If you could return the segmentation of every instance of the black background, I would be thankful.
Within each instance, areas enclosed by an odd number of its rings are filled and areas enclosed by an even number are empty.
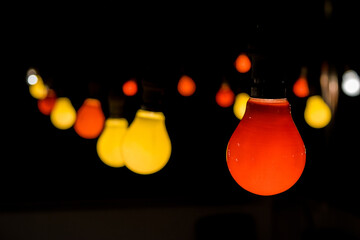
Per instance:
[[[303,115],[306,99],[296,98],[290,89],[299,75],[302,65],[307,67],[311,94],[321,94],[319,84],[321,64],[325,61],[336,68],[340,84],[342,74],[347,67],[359,70],[359,46],[357,37],[358,25],[353,4],[342,1],[333,1],[333,11],[330,17],[324,16],[324,2],[310,1],[291,2],[284,4],[255,2],[227,6],[216,3],[196,6],[184,3],[162,4],[122,4],[108,3],[80,5],[26,6],[17,9],[4,20],[4,77],[3,94],[3,138],[0,171],[1,196],[0,207],[3,212],[71,208],[69,209],[118,207],[120,203],[137,208],[144,206],[223,205],[261,202],[264,198],[271,199],[281,205],[302,204],[304,199],[323,203],[351,214],[358,220],[360,214],[358,190],[359,180],[358,175],[359,97],[349,97],[340,92],[338,109],[330,125],[323,129],[312,129],[304,122]],[[277,73],[287,79],[287,97],[292,107],[292,115],[307,148],[307,161],[303,175],[293,187],[284,193],[270,197],[257,196],[247,192],[237,185],[230,175],[226,166],[225,153],[227,142],[239,122],[234,116],[231,108],[220,108],[215,101],[215,95],[223,79],[227,80],[235,92],[249,91],[251,82],[250,73],[242,74],[236,72],[233,63],[239,53],[246,51],[257,23],[266,26],[269,33],[264,40],[266,48],[278,62]],[[145,176],[134,174],[124,167],[117,169],[108,167],[101,162],[96,153],[96,140],[81,139],[72,129],[61,131],[52,126],[48,116],[44,116],[38,111],[36,100],[31,97],[25,80],[26,72],[31,67],[36,68],[47,83],[69,97],[77,110],[85,98],[94,95],[100,99],[106,116],[108,115],[107,97],[111,89],[118,89],[125,80],[134,77],[139,81],[147,76],[145,69],[152,68],[152,73],[158,75],[166,89],[164,109],[166,124],[172,143],[172,155],[166,167],[156,174]],[[177,81],[183,72],[192,77],[197,85],[196,94],[187,98],[180,96],[176,89]],[[126,98],[126,116],[130,123],[141,103],[141,91],[135,96]],[[97,91],[89,92],[89,83],[96,83]]]

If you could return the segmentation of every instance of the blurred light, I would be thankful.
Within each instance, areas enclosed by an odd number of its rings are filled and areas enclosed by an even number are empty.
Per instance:
[[[320,78],[320,82],[322,97],[325,102],[330,108],[332,114],[334,114],[338,104],[339,92],[339,86],[338,80],[337,73],[334,67],[329,67],[329,66],[325,61],[322,66]]]
[[[293,87],[293,91],[296,96],[302,98],[307,97],[309,94],[309,88],[308,83],[306,77],[299,77],[297,81],[294,83]]]
[[[122,146],[123,140],[127,130],[128,124],[127,120],[124,118],[108,118],[105,122],[105,126],[103,131],[100,136],[97,142],[97,152],[100,159],[107,165],[111,167],[123,167],[125,163],[123,157],[122,150]]]
[[[234,94],[230,87],[227,83],[222,83],[221,87],[220,88],[216,94],[216,101],[219,106],[226,108],[226,107],[230,107],[234,102],[235,95]]]
[[[247,102],[250,97],[247,93],[240,93],[236,96],[234,105],[233,110],[236,117],[241,120],[243,117],[245,113],[246,107]]]
[[[36,99],[43,99],[47,96],[47,92],[48,90],[44,83],[42,79],[38,74],[37,77],[36,75],[37,80],[35,84],[29,86],[29,91],[32,97],[34,97]]]
[[[123,145],[123,154],[126,166],[132,171],[139,174],[151,174],[159,171],[166,165],[169,160],[171,153],[171,143],[165,124],[165,115],[161,112],[154,112],[140,109],[138,110],[134,119],[129,128],[127,133],[124,138]]]
[[[183,96],[189,96],[193,95],[196,89],[196,85],[192,78],[186,75],[183,75],[179,80],[177,87],[179,93]]]
[[[329,124],[330,121],[332,116],[331,111],[329,107],[322,98],[321,96],[317,95],[308,98],[307,101],[304,113],[304,118],[308,125],[314,128],[322,128]]]
[[[278,194],[287,190],[297,182],[301,175],[304,169],[306,158],[306,153],[304,144],[300,135],[294,123],[291,115],[289,102],[285,98],[281,99],[272,99],[250,98],[247,103],[247,108],[244,117],[240,122],[235,131],[231,137],[227,147],[226,156],[228,168],[235,181],[244,189],[255,194],[267,196]]]
[[[34,74],[32,74],[28,76],[27,79],[27,83],[30,85],[35,85],[38,81],[38,77]]]
[[[75,122],[76,118],[76,112],[69,98],[64,97],[60,97],[58,98],[57,98],[54,106],[53,109],[50,114],[50,119],[53,125],[57,128],[63,130],[71,128]]]
[[[92,98],[87,98],[77,112],[77,117],[74,125],[74,129],[77,134],[82,137],[88,139],[92,139],[98,137],[102,131],[104,126],[105,118],[101,105],[100,100]]]
[[[251,67],[251,62],[248,56],[247,55],[242,53],[242,54],[239,55],[235,61],[235,67],[239,73],[245,73],[249,71]]]
[[[348,96],[354,97],[359,95],[360,93],[360,79],[357,73],[353,70],[349,70],[345,71],[342,77],[342,81],[341,88],[342,86],[342,91]]]
[[[54,107],[56,100],[56,94],[54,90],[50,89],[49,88],[47,96],[43,99],[39,99],[38,102],[38,108],[41,113],[45,115],[50,115],[50,114]]]
[[[133,96],[137,93],[138,89],[136,81],[133,79],[129,79],[131,80],[126,81],[123,85],[122,87],[123,91],[126,96]]]

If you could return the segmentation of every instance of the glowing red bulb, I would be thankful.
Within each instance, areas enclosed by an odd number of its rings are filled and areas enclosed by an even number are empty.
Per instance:
[[[44,99],[39,99],[37,104],[40,112],[45,115],[50,115],[51,112],[55,104],[56,100],[56,94],[54,90],[50,89],[49,88],[47,95]]]
[[[239,73],[245,73],[249,71],[251,67],[251,62],[249,58],[246,54],[240,54],[237,58],[235,62],[235,67]]]
[[[102,131],[104,126],[105,121],[105,117],[102,110],[100,101],[96,99],[88,98],[84,102],[77,112],[77,117],[74,126],[76,133],[80,136],[87,139],[92,139],[98,137]]]
[[[196,89],[196,85],[192,78],[186,75],[183,75],[180,79],[177,86],[178,92],[183,96],[189,96],[193,95]]]
[[[235,95],[228,84],[227,83],[223,83],[220,88],[218,92],[216,94],[216,101],[219,106],[224,107],[224,108],[229,107],[234,103]]]
[[[309,88],[307,80],[305,77],[301,77],[294,83],[293,87],[293,91],[296,96],[301,98],[306,97],[309,95]]]
[[[132,79],[131,79],[127,81],[123,84],[122,88],[125,95],[129,96],[133,96],[137,93],[138,89],[136,81]]]
[[[255,194],[262,195],[274,195],[285,191],[294,185],[300,177],[304,169],[306,156],[305,147],[301,137],[293,121],[290,111],[290,105],[286,99],[270,99],[250,98],[247,105],[245,114],[229,141],[227,149],[227,165],[232,176],[239,185],[246,190]]]

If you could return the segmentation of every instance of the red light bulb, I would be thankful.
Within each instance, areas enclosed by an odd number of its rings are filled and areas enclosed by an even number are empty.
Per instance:
[[[44,99],[39,99],[37,105],[38,103],[38,108],[41,113],[45,115],[50,115],[51,112],[55,104],[56,100],[56,94],[54,90],[50,89],[49,88],[47,95]]]
[[[244,73],[248,72],[251,68],[251,62],[248,56],[247,55],[242,53],[237,58],[234,65],[238,72],[243,73]]]
[[[294,83],[293,87],[293,91],[296,96],[301,98],[306,97],[309,95],[309,88],[307,80],[305,77],[299,77],[297,81]]]
[[[192,78],[186,75],[183,75],[179,80],[177,87],[179,93],[183,96],[189,96],[193,95],[196,89],[196,85]]]
[[[136,81],[132,79],[131,79],[127,81],[123,84],[122,88],[123,90],[123,91],[126,96],[133,96],[137,93],[138,89]]]
[[[91,98],[87,98],[77,112],[77,117],[74,126],[76,133],[80,136],[87,139],[92,139],[98,137],[102,131],[104,126],[105,121],[105,117],[102,110],[100,101],[96,99]]]
[[[302,174],[305,165],[306,153],[304,144],[291,116],[290,105],[286,98],[274,99],[250,98],[247,104],[245,115],[237,127],[228,144],[226,157],[229,170],[232,176],[241,187],[248,191],[258,195],[274,195],[286,191],[295,184]]]
[[[235,95],[228,84],[223,82],[219,90],[216,95],[216,101],[219,106],[224,107],[224,108],[229,107],[234,103]]]

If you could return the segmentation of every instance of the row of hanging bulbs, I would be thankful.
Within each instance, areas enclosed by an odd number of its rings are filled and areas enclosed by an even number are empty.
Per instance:
[[[252,99],[247,93],[243,92],[235,96],[228,83],[223,82],[215,97],[217,104],[224,108],[233,106],[235,117],[243,119],[229,141],[226,157],[230,173],[238,184],[250,192],[260,195],[274,195],[282,192],[294,185],[301,175],[305,164],[305,147],[291,117],[289,104],[285,98],[267,99],[252,93]],[[41,112],[49,116],[53,125],[60,129],[68,129],[72,127],[78,135],[84,138],[98,138],[96,147],[100,159],[110,167],[126,167],[138,174],[152,174],[162,169],[167,163],[171,154],[171,142],[165,126],[165,116],[157,106],[148,107],[144,106],[138,110],[133,121],[130,125],[120,112],[114,110],[107,120],[102,112],[100,100],[92,98],[86,99],[81,107],[76,111],[67,97],[57,97],[53,90],[48,90],[39,74],[34,70],[30,68],[27,78],[31,95],[38,99],[38,107]],[[304,114],[305,121],[314,128],[321,128],[326,126],[330,121],[337,104],[338,91],[337,80],[330,74],[327,65],[323,65],[320,79],[322,95],[310,95],[309,87],[307,79],[306,68],[302,69],[299,79],[293,84],[293,93],[300,98],[308,98]],[[359,77],[354,70],[348,70],[343,74],[342,88],[345,94],[352,96],[358,96]],[[184,75],[179,80],[177,87],[178,92],[183,96],[192,96],[196,90],[196,85],[191,77]],[[244,54],[240,54],[234,64],[236,69],[241,73],[246,73],[252,68],[250,59]],[[137,93],[137,83],[133,79],[124,83],[123,90],[125,95],[132,96]],[[280,125],[267,125],[268,119],[278,118],[279,113],[282,120]],[[121,109],[122,105],[121,101],[114,100],[109,103],[111,109]],[[161,95],[160,90],[150,85],[144,88],[157,95]],[[248,127],[256,129],[257,133],[245,131]],[[273,139],[281,132],[281,137]],[[268,137],[272,136],[270,143]],[[260,159],[253,163],[256,158]],[[273,169],[270,173],[268,169]]]

